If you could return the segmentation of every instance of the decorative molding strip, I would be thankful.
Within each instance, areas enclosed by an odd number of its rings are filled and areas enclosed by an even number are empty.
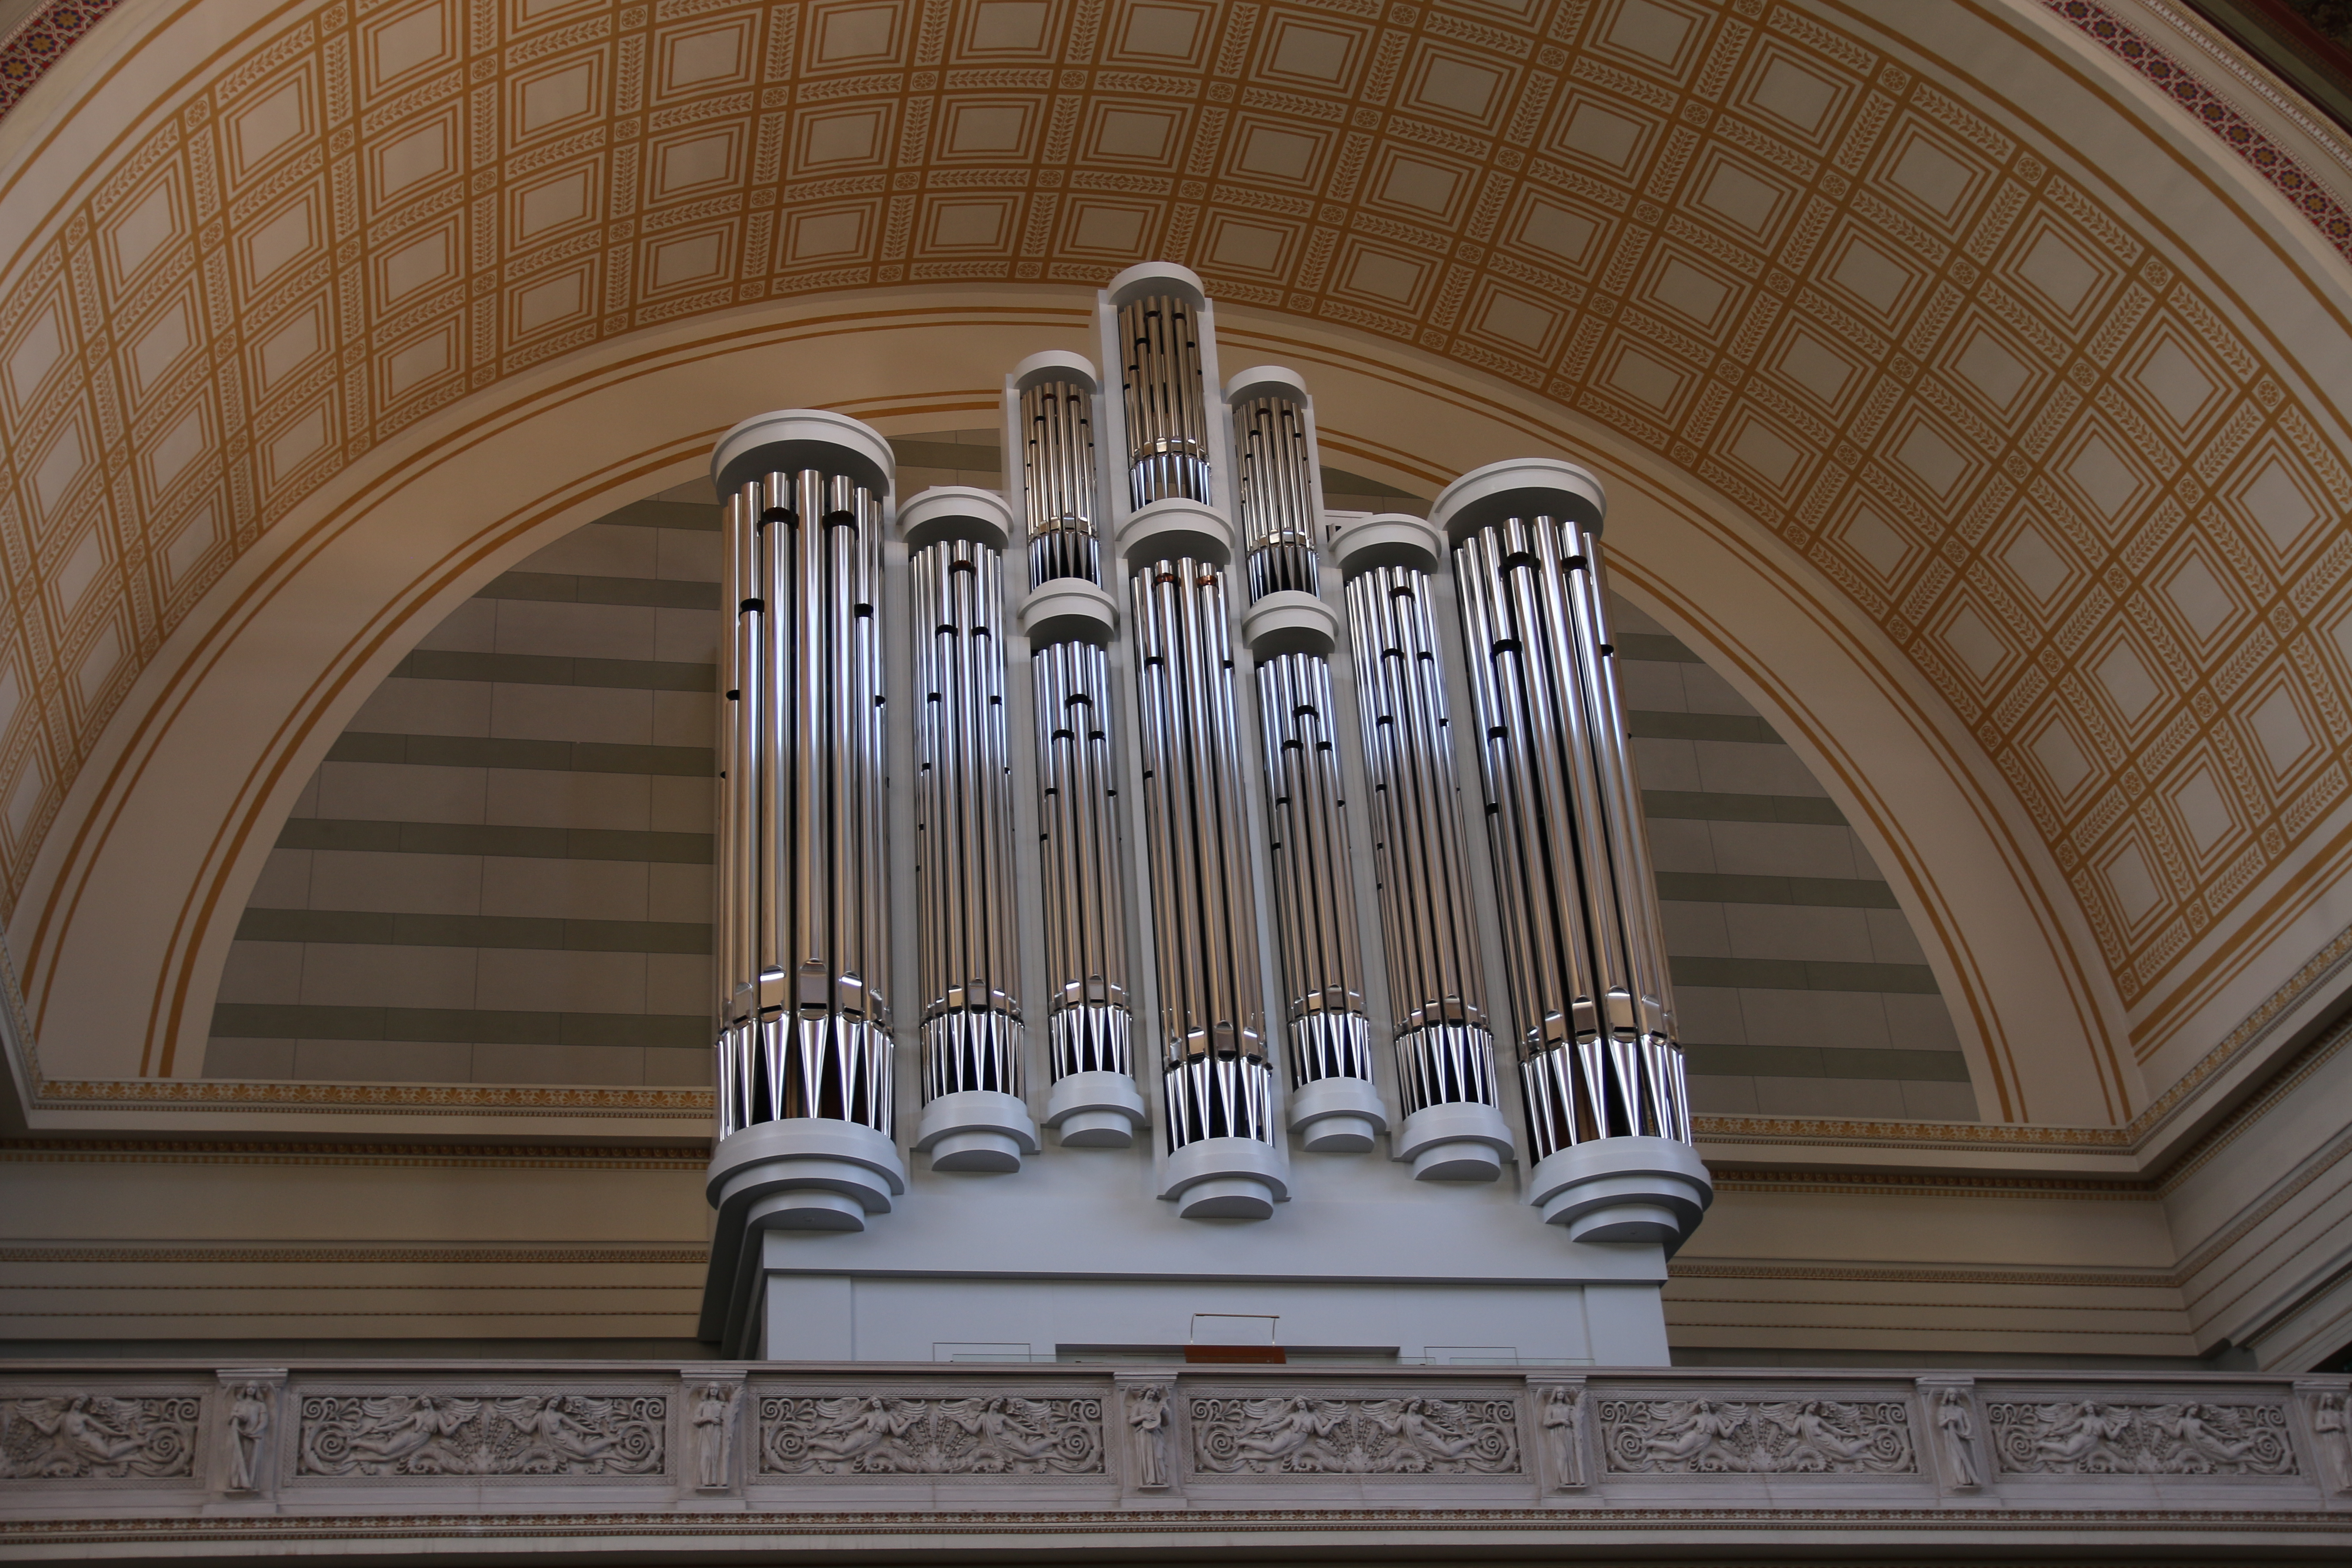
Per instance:
[[[297,1143],[239,1142],[119,1140],[38,1140],[0,1139],[0,1163],[134,1163],[578,1169],[635,1169],[701,1172],[708,1163],[708,1146],[684,1148],[442,1144],[438,1145]]]
[[[37,1080],[38,1109],[104,1107],[142,1110],[205,1109],[277,1111],[356,1111],[399,1114],[465,1111],[532,1115],[619,1114],[669,1120],[709,1120],[714,1110],[714,1093],[707,1089],[356,1084],[212,1080]]]
[[[0,45],[0,116],[5,116],[43,75],[75,44],[117,7],[121,0],[51,0],[26,18]]]
[[[2329,189],[2275,143],[2228,100],[2095,0],[2043,0],[2044,5],[2164,91],[2295,206],[2347,261],[2352,261],[2352,217]]]
[[[708,1248],[682,1247],[0,1247],[0,1266],[43,1264],[247,1264],[430,1265],[446,1264],[638,1265],[642,1264],[708,1267]]]

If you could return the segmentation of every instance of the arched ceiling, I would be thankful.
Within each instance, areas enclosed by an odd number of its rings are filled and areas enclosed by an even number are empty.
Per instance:
[[[144,123],[82,153],[65,83],[11,117],[0,210],[26,216],[0,262],[0,885],[16,900],[68,791],[144,665],[246,551],[370,450],[468,395],[598,342],[694,315],[927,281],[1086,287],[1147,256],[1192,265],[1217,297],[1412,346],[1542,397],[1690,476],[1822,572],[1946,700],[2035,823],[2127,1005],[2168,986],[2210,927],[2283,921],[2332,889],[2352,777],[2352,546],[2341,277],[2309,284],[2298,309],[2332,325],[2323,341],[2287,342],[2242,290],[2005,96],[2003,65],[2092,79],[2063,17],[1999,3],[1933,7],[1969,58],[1941,63],[1856,10],[1820,1],[956,0],[389,1],[233,7],[208,0],[215,26]],[[2235,204],[2258,238],[2301,220],[2143,132],[2142,153]],[[2272,266],[2318,278],[2336,258],[2307,231],[2263,243]],[[195,7],[134,24],[166,37]]]

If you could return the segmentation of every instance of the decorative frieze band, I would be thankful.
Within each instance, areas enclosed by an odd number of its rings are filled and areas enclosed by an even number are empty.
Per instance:
[[[1688,1396],[1602,1399],[1598,1406],[1606,1470],[1616,1475],[1774,1474],[1888,1475],[1917,1472],[1906,1392],[1877,1397],[1796,1397],[1748,1401]]]
[[[1891,1507],[2114,1508],[2154,1487],[2209,1508],[2238,1496],[2263,1507],[2345,1511],[2352,1492],[2351,1384],[2342,1378],[1971,1375],[1500,1369],[1110,1366],[824,1369],[722,1363],[679,1369],[586,1367],[497,1378],[446,1366],[389,1378],[382,1366],[196,1369],[122,1363],[0,1372],[0,1522],[65,1517],[91,1489],[154,1510],[270,1509],[293,1495],[346,1499],[365,1490],[394,1513],[442,1507],[488,1484],[510,1504],[595,1510],[642,1507],[649,1490],[683,1508],[735,1508],[845,1485],[877,1489],[929,1510],[931,1481],[1006,1485],[1006,1508],[1028,1487],[1123,1496],[1130,1506],[1197,1510],[1252,1497],[1426,1500],[1431,1485],[1480,1504],[1651,1507],[1669,1486],[1677,1500],[1783,1509],[1864,1486]]]
[[[1189,1401],[1194,1468],[1206,1475],[1516,1475],[1522,1472],[1518,1397],[1404,1389],[1384,1397],[1338,1396],[1320,1387],[1297,1390],[1194,1393]]]
[[[759,1469],[762,1478],[803,1476],[986,1475],[1080,1475],[1104,1472],[1104,1399],[1095,1392],[1075,1397],[983,1391],[955,1397],[903,1397],[882,1394],[799,1395],[762,1392],[759,1396]]]
[[[2006,1475],[2289,1476],[2299,1473],[2284,1402],[2193,1401],[2151,1404],[2084,1398],[2050,1402],[2001,1398],[1987,1403],[1986,1415],[1998,1468]]]

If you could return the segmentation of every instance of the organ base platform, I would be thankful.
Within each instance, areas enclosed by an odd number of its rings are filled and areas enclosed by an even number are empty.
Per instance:
[[[1382,1140],[1379,1152],[1353,1156],[1296,1155],[1288,1161],[1287,1197],[1262,1222],[1185,1220],[1164,1192],[1163,1161],[1148,1143],[1124,1151],[1048,1147],[1011,1177],[912,1170],[892,1213],[861,1232],[768,1231],[716,1239],[703,1323],[728,1355],[768,1361],[941,1361],[1109,1353],[1178,1354],[1198,1337],[1195,1316],[1274,1317],[1270,1339],[1296,1359],[1337,1352],[1507,1363],[1663,1365],[1668,1355],[1659,1292],[1666,1276],[1664,1247],[1653,1243],[1582,1245],[1538,1218],[1517,1163],[1490,1184],[1419,1183]]]

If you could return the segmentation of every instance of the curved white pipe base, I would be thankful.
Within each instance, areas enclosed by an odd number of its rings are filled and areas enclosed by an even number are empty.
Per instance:
[[[1670,1257],[1693,1231],[1715,1195],[1706,1166],[1690,1146],[1673,1140],[1653,1137],[1618,1137],[1598,1140],[1559,1152],[1539,1163],[1529,1175],[1529,1202],[1541,1209],[1545,1222],[1563,1226],[1576,1241],[1661,1243]]]
[[[1126,1073],[1102,1070],[1069,1074],[1055,1082],[1049,1093],[1045,1124],[1057,1131],[1061,1146],[1082,1148],[1130,1148],[1138,1131],[1149,1124],[1149,1110],[1131,1076]]]
[[[1166,1185],[1160,1196],[1175,1201],[1182,1218],[1260,1220],[1270,1216],[1276,1204],[1287,1196],[1287,1181],[1279,1150],[1252,1139],[1225,1137],[1206,1139],[1171,1152],[1165,1167]]]
[[[1309,1080],[1292,1090],[1287,1102],[1289,1129],[1299,1135],[1302,1148],[1317,1153],[1361,1153],[1373,1148],[1377,1134],[1388,1126],[1387,1111],[1374,1083],[1363,1079],[1333,1077]]]
[[[930,1169],[942,1172],[1004,1173],[1019,1171],[1024,1154],[1035,1152],[1039,1146],[1036,1125],[1021,1099],[1001,1091],[966,1090],[938,1097],[924,1107],[914,1148],[930,1155]]]
[[[1498,1179],[1504,1163],[1516,1152],[1507,1125],[1497,1109],[1476,1102],[1448,1102],[1426,1107],[1407,1117],[1398,1139],[1398,1158],[1412,1162],[1416,1181],[1490,1182]]]

